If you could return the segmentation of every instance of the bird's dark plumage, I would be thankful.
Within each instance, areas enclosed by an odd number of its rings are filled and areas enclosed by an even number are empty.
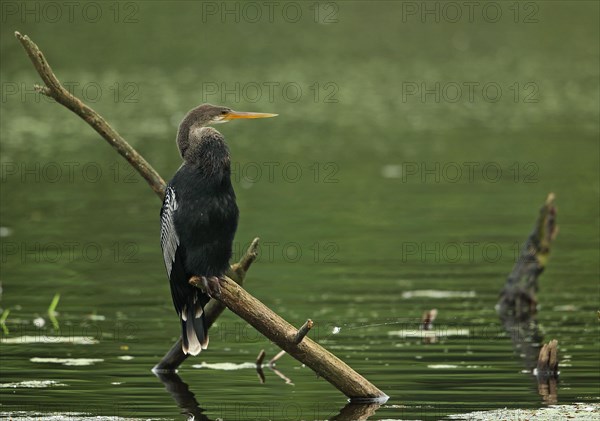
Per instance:
[[[234,192],[230,179],[230,160],[229,151],[222,135],[217,131],[204,125],[213,121],[230,109],[203,105],[191,111],[181,123],[177,139],[184,162],[168,185],[161,212],[161,244],[175,308],[181,320],[184,353],[195,355],[208,346],[208,332],[203,309],[209,299],[208,295],[188,283],[191,277],[221,277],[228,268],[232,252],[232,245],[238,221],[238,209]]]

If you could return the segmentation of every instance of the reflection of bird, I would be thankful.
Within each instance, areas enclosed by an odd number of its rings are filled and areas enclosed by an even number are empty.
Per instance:
[[[230,178],[230,157],[228,148],[221,133],[206,125],[226,122],[235,119],[272,117],[276,114],[236,112],[228,108],[203,104],[191,110],[180,124],[177,137],[177,145],[184,162],[168,185],[161,211],[161,244],[175,308],[181,320],[183,353],[195,355],[208,346],[208,335],[203,308],[211,296],[215,296],[220,292],[219,279],[229,267],[229,260],[232,254],[232,244],[238,221],[238,210]],[[199,277],[206,293],[200,291],[187,282],[193,277]]]

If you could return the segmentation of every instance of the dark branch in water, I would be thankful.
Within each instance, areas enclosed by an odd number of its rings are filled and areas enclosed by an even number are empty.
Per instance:
[[[550,193],[541,209],[533,231],[523,246],[518,259],[513,268],[500,295],[499,310],[502,315],[511,313],[518,319],[527,317],[536,313],[538,284],[538,278],[544,270],[549,256],[552,241],[556,238],[558,231],[556,220],[557,211],[554,203],[555,195]]]
[[[552,341],[541,349],[539,344],[543,342],[543,336],[539,328],[536,316],[537,310],[537,304],[538,278],[544,270],[549,256],[551,245],[557,234],[555,196],[550,193],[541,209],[533,231],[523,246],[519,257],[508,277],[500,296],[498,307],[499,315],[505,329],[510,336],[516,350],[523,358],[528,370],[535,370],[538,381],[538,391],[547,403],[552,404],[557,403],[556,386],[556,376],[558,375],[557,340]]]
[[[347,396],[356,401],[385,401],[389,397],[335,356],[308,338],[295,343],[296,329],[239,286],[237,282],[242,283],[247,270],[256,258],[257,239],[248,251],[238,264],[233,266],[223,281],[220,299],[211,301],[206,308],[208,323],[212,324],[222,312],[226,306],[295,358],[314,370],[319,375],[327,380]],[[19,40],[46,86],[40,86],[36,88],[39,92],[52,98],[76,114],[86,122],[138,171],[160,198],[164,197],[165,183],[160,176],[138,152],[122,138],[120,134],[107,123],[102,116],[66,90],[55,75],[38,46],[25,35],[15,32],[15,36]],[[179,340],[155,368],[155,370],[175,370],[186,358],[181,349],[181,344]]]

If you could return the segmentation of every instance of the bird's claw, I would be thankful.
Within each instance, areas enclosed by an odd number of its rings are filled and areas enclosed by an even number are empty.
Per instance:
[[[203,287],[206,293],[212,298],[217,298],[221,295],[220,280],[217,276],[212,276],[208,277],[202,276],[201,278]]]

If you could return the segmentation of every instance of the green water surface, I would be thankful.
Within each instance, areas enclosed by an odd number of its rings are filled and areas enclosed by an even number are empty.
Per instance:
[[[519,246],[526,238],[549,191],[556,193],[560,230],[540,282],[538,318],[545,340],[559,340],[560,375],[556,403],[596,403],[600,400],[599,325],[599,6],[593,1],[491,2],[503,13],[497,18],[482,2],[471,17],[459,1],[460,18],[443,2],[362,1],[257,3],[260,17],[243,2],[91,2],[103,14],[97,20],[81,1],[71,20],[62,2],[60,19],[42,2],[2,2],[1,61],[1,308],[9,311],[0,346],[0,413],[3,418],[58,413],[75,420],[82,415],[153,419],[183,419],[182,409],[150,370],[179,335],[159,246],[159,200],[137,174],[92,130],[69,111],[32,92],[39,78],[13,34],[16,29],[38,42],[59,78],[108,120],[168,180],[181,164],[173,139],[185,111],[205,101],[243,110],[280,113],[276,119],[232,123],[218,127],[230,144],[241,217],[235,245],[236,258],[256,235],[262,239],[261,255],[248,274],[246,289],[286,319],[299,327],[308,317],[317,323],[310,335],[391,396],[370,419],[439,419],[451,414],[498,408],[536,408],[545,404],[530,368],[503,331],[494,307]],[[346,404],[346,397],[288,355],[279,360],[276,367],[293,385],[266,368],[264,385],[254,369],[238,365],[254,361],[262,348],[270,359],[280,349],[228,311],[212,330],[209,350],[183,364],[179,372],[208,419],[332,419]],[[430,344],[413,335],[424,310],[438,309],[435,327],[444,334]],[[58,292],[57,327],[45,312]],[[87,365],[67,365],[47,359],[94,359]],[[41,387],[25,387],[33,381],[54,381]],[[57,343],[57,336],[77,341],[84,344]]]

